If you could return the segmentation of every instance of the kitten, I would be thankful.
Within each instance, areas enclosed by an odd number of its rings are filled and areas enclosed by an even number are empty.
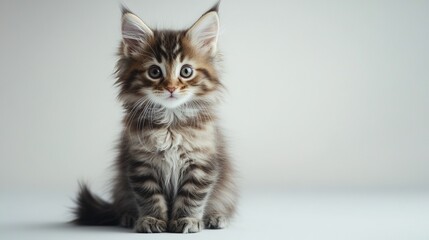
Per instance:
[[[233,170],[218,123],[215,108],[219,101],[223,87],[219,79],[218,67],[219,59],[217,44],[219,30],[218,3],[198,19],[189,29],[180,31],[150,29],[142,20],[127,9],[123,9],[122,24],[122,36],[117,67],[117,84],[120,88],[119,96],[125,111],[123,132],[119,143],[119,154],[116,161],[117,174],[112,191],[113,202],[109,203],[92,194],[85,185],[81,185],[77,203],[75,223],[83,225],[120,225],[133,228],[137,232],[151,233],[164,231],[187,233],[198,232],[205,228],[225,228],[234,213],[237,196],[237,192],[233,179]]]

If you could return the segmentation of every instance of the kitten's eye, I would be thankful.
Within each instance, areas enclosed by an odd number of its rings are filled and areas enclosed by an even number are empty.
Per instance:
[[[184,78],[190,78],[193,74],[193,69],[192,67],[188,65],[184,65],[181,69],[180,72],[180,76]]]
[[[162,72],[160,68],[161,67],[159,67],[155,65],[154,65],[149,68],[148,73],[149,77],[153,79],[157,79],[162,77]]]

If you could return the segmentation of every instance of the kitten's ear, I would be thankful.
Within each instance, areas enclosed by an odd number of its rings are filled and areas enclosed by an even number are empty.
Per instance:
[[[192,26],[192,27],[187,30],[187,34],[191,40],[194,46],[195,46],[201,50],[206,52],[211,55],[215,55],[217,50],[217,43],[219,31],[219,22],[218,11],[219,1],[217,4],[199,18]]]
[[[153,37],[153,33],[151,29],[138,17],[125,8],[123,8],[122,13],[123,13],[122,18],[122,35],[124,46],[125,44],[124,51],[124,55],[128,55],[136,52],[146,44],[148,43],[149,39]]]

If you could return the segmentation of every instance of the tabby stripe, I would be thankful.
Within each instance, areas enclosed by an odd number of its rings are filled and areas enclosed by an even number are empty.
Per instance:
[[[189,191],[182,189],[183,190],[179,191],[178,196],[186,197],[192,200],[196,201],[200,201],[204,200],[208,193],[206,192],[197,192]]]
[[[185,58],[185,54],[181,54],[180,57],[180,62],[183,62]],[[181,46],[180,50],[183,51],[182,47]]]
[[[185,209],[196,208],[201,206],[201,203],[186,197],[181,196],[182,200],[183,206],[179,208],[181,209]]]
[[[183,49],[182,48],[180,44],[179,47],[174,53],[173,51],[173,57],[176,58],[177,58],[178,54],[181,52],[182,52]],[[183,63],[182,55],[180,58]]]
[[[156,194],[155,194],[150,197],[142,198],[136,198],[137,200],[138,205],[143,206],[154,206],[160,203],[161,201],[159,197],[155,197],[158,195]]]
[[[214,170],[215,169],[211,166],[203,165],[194,164],[190,164],[188,168],[185,175],[188,174],[192,174],[192,171],[196,169],[200,169],[201,170],[207,174],[211,174]]]
[[[156,189],[143,187],[133,187],[134,192],[138,194],[139,196],[144,197],[148,197],[155,194],[159,194],[161,193],[160,189]]]
[[[165,51],[160,48],[158,49],[159,51],[159,53],[161,56],[162,57],[166,60],[169,60],[169,56],[168,55]]]
[[[130,182],[135,183],[143,183],[148,181],[152,181],[156,183],[157,182],[155,177],[152,175],[134,175],[136,176],[132,175],[134,176],[129,176],[129,178]]]
[[[160,63],[162,62],[162,58],[160,54],[157,52],[156,51],[155,56],[156,60]]]
[[[129,162],[129,166],[134,167],[132,168],[137,167],[145,167],[151,169],[153,168],[152,165],[146,162],[134,160],[130,160]]]
[[[212,181],[208,179],[199,179],[194,176],[190,176],[183,182],[182,186],[189,184],[195,185],[198,188],[206,188],[213,184],[214,181]]]
[[[212,77],[208,70],[203,68],[197,68],[196,70],[200,72],[204,75],[206,75],[204,76],[210,80],[212,80],[211,77]]]
[[[138,69],[136,69],[132,71],[128,77],[125,82],[126,83],[130,84],[136,77],[136,76],[141,74],[144,72]]]

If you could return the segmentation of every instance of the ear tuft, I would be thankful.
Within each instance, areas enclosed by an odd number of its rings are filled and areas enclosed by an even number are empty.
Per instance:
[[[128,8],[123,7],[122,10],[123,13],[122,18],[122,36],[124,44],[125,44],[124,53],[126,55],[136,52],[148,42],[151,37],[153,37],[153,33],[151,29],[138,17],[127,9]]]
[[[187,32],[187,34],[190,38],[194,46],[203,51],[211,55],[215,55],[217,50],[217,43],[219,31],[219,18],[217,12],[218,4],[214,6],[214,7],[199,18]]]
[[[121,5],[121,9],[122,15],[123,15],[127,13],[133,13],[127,8],[129,7],[127,7],[123,4]]]
[[[206,13],[214,11],[212,12],[214,12],[218,13],[219,9],[219,8],[221,1],[219,0],[213,7],[206,12]]]

